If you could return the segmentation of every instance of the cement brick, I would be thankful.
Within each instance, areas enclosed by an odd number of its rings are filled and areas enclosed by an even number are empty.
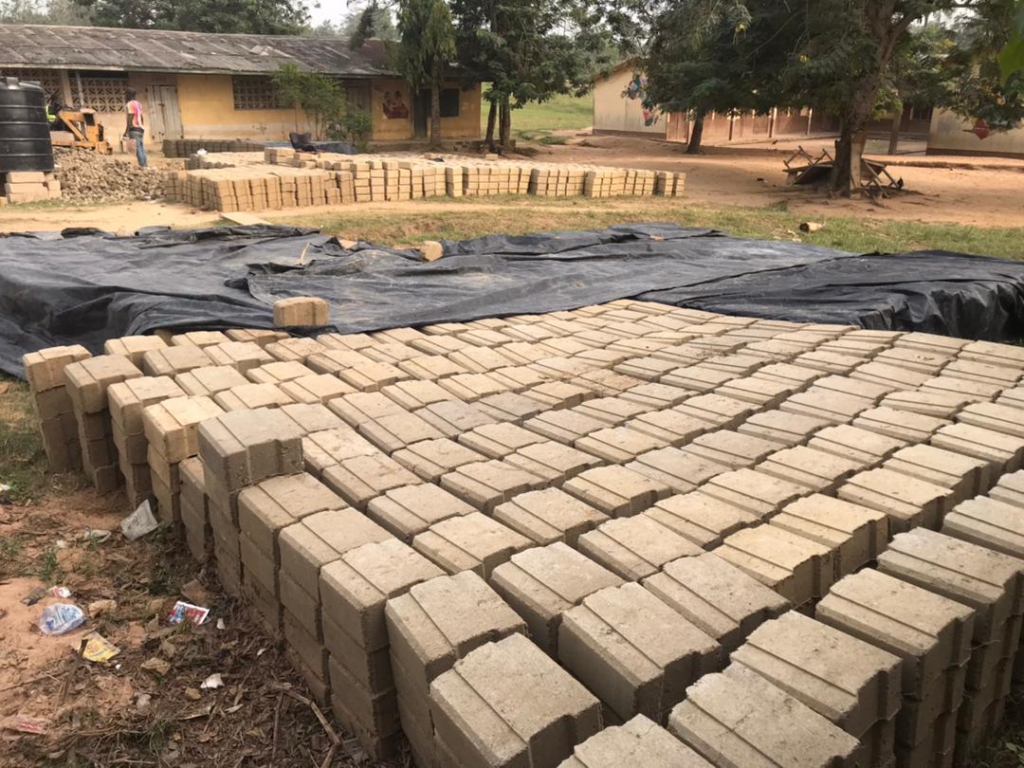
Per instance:
[[[490,458],[501,459],[527,446],[545,442],[546,438],[535,432],[513,424],[505,423],[495,423],[481,426],[459,436],[458,442]]]
[[[700,418],[685,414],[673,409],[667,409],[643,414],[626,422],[625,427],[648,435],[662,441],[667,445],[678,447],[688,443],[697,436],[715,428],[715,424]]]
[[[947,420],[932,416],[884,407],[863,411],[853,422],[853,426],[882,434],[911,443],[927,441],[938,430],[950,424]]]
[[[839,425],[825,428],[816,433],[807,444],[810,448],[843,457],[867,466],[872,466],[885,460],[907,445],[906,441],[884,434],[849,425]]]
[[[491,577],[491,585],[527,623],[531,638],[545,651],[553,656],[556,652],[558,629],[563,614],[571,607],[580,604],[585,597],[603,588],[620,584],[622,580],[613,573],[570,548],[562,542],[526,550],[512,556],[509,561],[497,567]]]
[[[142,413],[144,408],[169,398],[185,396],[185,392],[169,377],[140,377],[113,384],[107,390],[110,417],[124,435],[143,435]]]
[[[336,377],[329,374],[321,374],[317,375],[304,376],[278,385],[280,390],[294,402],[308,404],[324,403],[341,396],[353,393],[354,389]]]
[[[510,391],[485,397],[474,403],[476,409],[488,416],[492,421],[503,422],[512,422],[520,424],[546,410],[547,406],[527,396]]]
[[[952,490],[955,503],[985,492],[991,487],[990,466],[986,461],[932,446],[919,444],[902,449],[885,462],[884,467]]]
[[[254,411],[235,411],[201,422],[198,428],[199,453],[203,460],[208,485],[216,484],[226,491],[230,492],[279,474],[292,474],[303,469],[301,444],[302,429],[279,409],[261,409]]]
[[[320,477],[325,469],[347,459],[379,454],[377,449],[351,427],[344,426],[311,433],[302,439],[302,449],[306,470],[315,476]]]
[[[924,382],[931,378],[932,374],[906,367],[899,363],[890,364],[879,361],[873,361],[861,365],[849,374],[853,378],[883,384],[887,386],[900,389],[920,387]]]
[[[316,374],[318,372],[296,360],[288,360],[268,363],[248,369],[245,374],[251,383],[262,384],[277,384]]]
[[[879,570],[972,607],[977,613],[974,628],[974,642],[983,644],[992,641],[1006,622],[1021,611],[1022,564],[1019,560],[974,544],[921,528],[897,535],[888,548],[878,559]]]
[[[177,397],[168,399],[146,407],[142,411],[143,430],[150,445],[168,461],[174,463],[199,453],[199,443],[198,426],[203,422],[221,415],[225,412],[213,401],[205,397]]]
[[[689,399],[674,409],[680,413],[700,419],[720,428],[733,429],[758,410],[753,404],[716,394],[704,394]]]
[[[572,383],[561,381],[551,381],[533,387],[526,391],[527,396],[554,409],[571,408],[590,398],[598,396],[596,391],[591,386],[582,386],[580,382]]]
[[[1019,368],[1009,368],[999,365],[991,365],[971,360],[958,359],[948,364],[942,371],[942,376],[989,384],[1005,388],[1015,386],[1021,378],[1022,372]]]
[[[632,429],[627,426],[621,426],[596,431],[576,441],[576,447],[606,462],[613,463],[623,463],[636,459],[639,455],[655,449],[666,447],[667,443],[660,438]]]
[[[41,392],[65,386],[64,370],[67,365],[84,360],[92,356],[90,352],[81,345],[49,347],[23,356],[22,360],[27,380],[33,392]]]
[[[265,345],[264,349],[278,361],[295,361],[304,363],[309,356],[325,352],[328,348],[314,339],[293,337],[279,340]]]
[[[1024,387],[1017,387],[1003,390],[999,397],[995,400],[996,404],[1006,406],[1017,408],[1019,410],[1024,408]]]
[[[515,553],[531,546],[530,540],[499,522],[478,512],[474,511],[465,515],[452,517],[432,525],[413,539],[412,547],[449,573],[472,570],[485,579],[489,578],[494,568],[505,562]]]
[[[809,391],[794,394],[780,405],[780,409],[787,412],[813,416],[827,420],[834,424],[850,423],[862,412],[871,408],[873,402],[854,395],[844,394],[829,390],[812,387]]]
[[[726,466],[674,447],[668,447],[643,453],[634,461],[624,465],[626,469],[668,489],[673,493],[687,493],[711,478],[728,470]],[[664,498],[666,494],[662,494],[657,498]]]
[[[410,544],[414,537],[426,531],[434,524],[452,517],[469,515],[474,512],[474,508],[437,486],[429,484],[418,484],[393,489],[369,502],[367,511],[369,516],[402,541]]]
[[[581,553],[625,579],[635,581],[652,575],[667,563],[682,557],[692,557],[700,554],[702,550],[684,537],[658,522],[654,517],[639,515],[629,518],[613,519],[580,536],[577,545]]]
[[[682,388],[659,383],[648,383],[639,385],[623,392],[620,398],[641,404],[653,409],[659,409],[670,408],[680,404],[696,393]]]
[[[389,363],[370,361],[339,371],[337,375],[348,385],[361,392],[376,392],[384,387],[412,377],[410,374]]]
[[[942,525],[942,533],[1018,558],[1024,558],[1024,511],[1021,507],[991,498],[976,498],[959,504],[947,515]]]
[[[999,384],[950,376],[940,376],[927,380],[922,387],[922,391],[951,392],[973,402],[981,402],[992,401],[1005,389],[1013,385],[1010,384]]]
[[[641,515],[655,520],[662,525],[669,528],[703,549],[711,549],[719,545],[726,536],[741,528],[755,525],[758,521],[758,516],[701,491],[694,492],[672,496],[657,503]]]
[[[577,475],[581,472],[598,466],[602,463],[600,459],[590,454],[553,441],[547,441],[526,446],[504,458],[504,463],[526,471],[541,479],[545,485],[560,485],[569,478]]]
[[[1024,370],[1024,356],[1019,348],[1010,344],[1000,344],[983,341],[976,341],[968,344],[960,350],[959,359],[981,362],[990,365],[1001,366],[1020,371]]]
[[[571,445],[581,438],[608,427],[607,423],[584,414],[580,413],[575,409],[553,410],[542,413],[524,423],[524,427],[546,438]]]
[[[975,426],[959,423],[939,429],[931,438],[931,444],[937,447],[988,461],[995,475],[1020,469],[1024,460],[1024,439]]]
[[[621,363],[613,367],[616,372],[635,377],[646,381],[655,382],[665,375],[678,368],[678,364],[673,361],[655,357],[637,357]]]
[[[784,691],[751,670],[739,664],[731,664],[723,673],[706,675],[687,691],[687,699],[673,709],[667,725],[670,731],[716,765],[743,766],[787,766],[791,768],[833,768],[856,765],[854,757],[859,747],[858,741]]]
[[[846,480],[872,463],[853,459],[847,456],[819,451],[807,446],[798,446],[773,453],[756,468],[760,472],[784,479],[818,493],[833,493]]]
[[[935,390],[911,390],[893,392],[882,399],[880,403],[882,407],[913,412],[948,420],[953,418],[960,408],[972,401],[955,393]]]
[[[672,707],[684,698],[686,689],[703,674],[720,669],[724,660],[718,643],[654,595],[636,583],[602,589],[585,598],[582,604],[565,612],[559,631],[559,660],[621,719],[626,720],[640,713],[656,721],[664,721]]]
[[[816,380],[826,375],[824,371],[808,367],[786,363],[773,363],[763,367],[752,375],[756,378],[764,378],[780,382],[794,387],[800,390],[806,389]]]
[[[811,600],[825,596],[834,579],[833,550],[818,543],[776,527],[763,525],[738,531],[727,538],[715,553],[776,591],[798,607]]]
[[[617,517],[634,515],[653,505],[658,500],[671,494],[670,487],[661,481],[624,467],[616,466],[607,466],[588,470],[565,482],[562,488],[572,495],[592,505],[609,516]]]
[[[381,390],[381,394],[385,395],[407,410],[412,411],[433,404],[456,399],[453,394],[439,386],[434,381],[413,379],[399,382],[386,386]]]
[[[523,535],[535,543],[542,546],[559,541],[575,546],[580,535],[605,522],[608,518],[596,509],[558,489],[551,488],[520,494],[510,501],[496,507],[493,512],[494,519]]]
[[[574,747],[596,733],[601,727],[600,705],[597,699],[521,635],[514,634],[500,641],[482,646],[455,663],[452,669],[435,679],[431,685],[431,706],[438,742],[444,744],[459,763],[469,765],[529,765],[538,768],[552,768],[571,755]],[[521,696],[525,688],[534,692],[528,701]]]
[[[289,404],[293,401],[276,384],[268,383],[249,383],[219,392],[213,396],[213,401],[225,411],[244,410],[249,410],[257,408],[273,408]]]
[[[734,399],[749,402],[761,408],[777,408],[786,398],[800,390],[798,386],[766,378],[761,378],[754,376],[734,379],[715,389],[716,394],[730,397]]]
[[[108,410],[107,390],[112,384],[143,376],[142,372],[126,357],[118,355],[102,355],[68,363],[63,369],[66,391],[72,402],[76,415],[102,413]]]
[[[771,520],[770,524],[818,542],[835,551],[836,579],[852,573],[874,560],[887,545],[889,528],[887,516],[881,511],[819,494],[815,494],[789,504]]]
[[[234,368],[227,366],[208,366],[198,368],[175,375],[174,380],[186,395],[211,397],[220,392],[249,383],[245,376]]]
[[[589,400],[575,407],[572,412],[589,416],[610,426],[617,426],[630,419],[652,410],[650,406],[642,404],[619,397],[602,397]]]
[[[264,329],[228,329],[224,333],[230,340],[237,341],[250,341],[256,343],[262,347],[269,343],[289,337],[287,333],[280,331],[275,331]]]
[[[443,475],[453,471],[466,464],[485,461],[486,457],[460,444],[446,438],[422,441],[395,452],[391,458],[426,482],[437,483]]]
[[[148,351],[154,349],[161,349],[167,346],[163,339],[155,335],[149,336],[138,335],[109,339],[104,342],[104,355],[121,355],[129,358],[134,365],[141,368],[143,355]]]
[[[895,342],[895,347],[900,348],[908,347],[934,353],[947,354],[955,354],[970,343],[968,340],[954,338],[940,335],[917,332],[903,334]]]
[[[888,515],[890,532],[898,533],[920,526],[935,528],[941,519],[953,507],[954,499],[952,490],[885,468],[858,473],[839,488],[839,498],[857,504],[882,511]]]
[[[193,345],[186,346],[170,346],[147,351],[143,355],[141,369],[149,376],[173,376],[190,371],[195,369],[215,365],[201,347]]]
[[[737,377],[734,373],[717,368],[713,368],[701,362],[701,364],[677,368],[662,375],[660,379],[661,383],[700,393],[706,393],[717,389]]]
[[[423,355],[398,362],[397,367],[404,373],[416,379],[432,381],[455,375],[469,373],[468,369],[456,363],[441,355]]]
[[[274,358],[255,343],[251,342],[228,341],[224,343],[204,348],[214,365],[232,367],[242,373],[269,363],[273,363]]]
[[[950,353],[938,352],[931,352],[911,348],[897,347],[881,350],[875,359],[880,362],[934,375],[938,374],[945,365],[954,358]]]
[[[454,400],[439,402],[424,407],[416,411],[415,415],[432,426],[445,437],[456,438],[461,434],[477,427],[496,422],[496,418],[473,404]]]
[[[793,364],[797,366],[816,370],[823,373],[846,376],[864,362],[858,355],[819,350],[815,350],[801,354],[793,359]]]
[[[773,442],[758,437],[729,430],[721,429],[696,437],[692,442],[682,447],[683,451],[732,469],[738,469],[752,466],[776,451],[778,446]]]
[[[442,487],[471,504],[481,511],[489,513],[498,505],[508,501],[520,493],[541,488],[546,485],[545,481],[533,474],[503,461],[491,460],[464,465],[441,477],[440,483]]]
[[[665,564],[661,571],[642,580],[644,587],[721,645],[727,653],[736,649],[750,633],[766,620],[779,616],[790,608],[787,600],[744,572],[711,552],[694,557],[685,557]]]
[[[353,506],[364,511],[370,501],[388,491],[400,487],[420,483],[420,479],[389,457],[380,453],[362,455],[343,460],[336,464],[324,469],[321,478],[324,483]]]
[[[816,608],[815,616],[820,621],[833,626],[902,658],[902,690],[904,695],[918,700],[943,694],[935,684],[950,668],[964,666],[970,655],[975,611],[963,604],[873,569],[865,569],[836,583]]]
[[[572,756],[560,764],[558,768],[617,768],[628,765],[656,768],[711,768],[711,764],[654,722],[642,715],[638,715],[623,725],[608,727],[576,747]]]
[[[193,331],[175,335],[171,337],[170,344],[176,346],[195,346],[203,348],[221,344],[229,341],[228,337],[220,331]]]
[[[240,530],[263,552],[270,557],[276,567],[280,559],[276,536],[280,530],[312,514],[330,509],[341,509],[346,506],[343,500],[309,474],[301,474],[281,476],[267,479],[254,486],[241,490],[238,501]]]
[[[449,359],[474,373],[482,373],[517,364],[517,360],[503,354],[497,349],[468,346],[448,354]]]
[[[754,414],[736,428],[739,433],[751,435],[772,441],[782,446],[790,447],[807,443],[809,439],[819,431],[829,426],[832,422],[826,419],[805,415],[794,414],[778,410],[772,410],[761,413]]]
[[[1024,426],[1022,426],[1021,411],[1017,408],[988,402],[971,404],[962,409],[956,417],[957,422],[984,428],[1020,438],[1024,436]]]
[[[701,489],[704,494],[729,504],[761,520],[769,518],[789,503],[808,493],[806,488],[789,480],[750,469],[741,469],[730,472],[719,474],[709,480]]]

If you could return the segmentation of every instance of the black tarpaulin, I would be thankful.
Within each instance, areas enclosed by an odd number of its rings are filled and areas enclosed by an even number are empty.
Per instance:
[[[147,230],[129,238],[93,231],[66,233],[64,237],[12,236],[0,239],[0,369],[21,376],[21,355],[51,345],[81,343],[97,353],[106,339],[164,328],[189,329],[272,326],[272,302],[278,298],[309,295],[324,297],[331,305],[332,330],[347,333],[511,314],[549,312],[631,296],[712,311],[798,321],[850,323],[872,328],[919,330],[1000,341],[1024,337],[1024,263],[936,251],[889,255],[858,255],[797,243],[731,238],[719,232],[655,224],[616,226],[605,230],[488,237],[445,244],[445,257],[435,262],[422,262],[417,252],[361,243],[350,249],[312,230],[273,226],[219,228],[185,231]]]

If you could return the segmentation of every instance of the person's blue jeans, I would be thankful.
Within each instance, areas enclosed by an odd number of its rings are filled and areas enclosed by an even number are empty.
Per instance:
[[[147,158],[144,143],[144,131],[140,130],[133,130],[129,131],[129,138],[135,141],[137,161],[140,167],[147,167]]]

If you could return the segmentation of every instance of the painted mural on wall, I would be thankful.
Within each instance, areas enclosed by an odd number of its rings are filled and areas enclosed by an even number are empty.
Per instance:
[[[622,97],[631,101],[639,101],[643,115],[643,120],[645,127],[650,127],[658,123],[660,116],[660,111],[654,106],[649,103],[647,92],[647,76],[638,74],[631,79],[622,93]]]
[[[382,110],[385,118],[391,120],[408,120],[410,116],[410,110],[403,90],[399,89],[385,90],[381,98]]]

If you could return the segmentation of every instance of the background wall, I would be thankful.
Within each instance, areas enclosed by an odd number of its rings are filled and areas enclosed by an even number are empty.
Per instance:
[[[953,113],[936,109],[933,115],[929,134],[927,150],[929,154],[943,154],[996,155],[1018,157],[1024,157],[1024,127],[1007,132],[994,132],[987,138],[982,140],[969,131],[974,127],[974,121],[964,119]]]
[[[641,94],[637,92],[632,67],[624,64],[604,77],[595,81],[593,126],[595,133],[606,131],[640,133],[665,136],[666,124],[665,116],[656,111],[645,115]],[[623,94],[629,92],[629,96]]]

